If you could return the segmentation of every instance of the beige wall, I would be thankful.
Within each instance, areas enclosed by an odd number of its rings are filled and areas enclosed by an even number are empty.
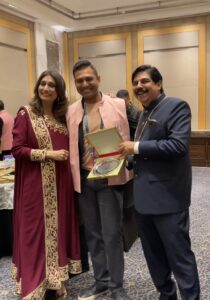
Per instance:
[[[138,66],[138,40],[137,42],[138,31],[142,30],[164,28],[179,26],[198,24],[206,24],[206,97],[205,101],[206,113],[206,128],[210,129],[210,13],[209,15],[196,17],[175,19],[173,20],[149,22],[149,23],[135,25],[115,27],[113,28],[107,28],[96,30],[83,31],[79,32],[72,33],[68,33],[68,51],[69,55],[70,73],[74,62],[74,51],[73,42],[75,38],[89,37],[93,36],[109,34],[114,34],[130,32],[131,34],[132,51],[131,55],[132,59],[132,70]],[[71,90],[74,90],[74,84],[71,72],[70,75],[70,96],[71,94]],[[72,102],[74,101],[73,97],[69,100]]]
[[[41,24],[36,23],[34,27],[35,36],[36,52],[36,63],[37,77],[44,71],[48,68],[48,63],[51,59],[54,60],[53,70],[55,66],[56,64],[58,68],[56,70],[63,74],[63,65],[64,67],[63,58],[63,37],[62,33],[47,26],[45,26]],[[47,53],[46,44],[47,41],[52,42],[56,44],[58,48],[58,56],[53,53],[54,52]]]
[[[210,15],[207,19],[206,28],[206,128],[210,129]]]
[[[138,32],[142,30],[164,28],[178,26],[198,24],[205,24],[206,28],[206,97],[205,101],[206,115],[206,128],[210,130],[210,13],[209,15],[187,18],[183,18],[171,20],[163,21],[158,21],[146,23],[142,23],[128,26],[123,26],[113,27],[95,30],[84,31],[72,33],[65,34],[65,38],[64,57],[65,55],[64,71],[65,77],[67,81],[67,87],[69,91],[70,99],[71,103],[75,100],[74,97],[71,97],[71,91],[75,89],[72,74],[72,67],[74,63],[74,39],[77,38],[87,37],[110,34],[127,33],[131,33],[131,50],[132,48],[131,57],[131,68],[132,70],[138,66]],[[31,57],[32,57],[30,69],[31,69],[32,76],[29,83],[32,87],[34,84],[37,72],[36,68],[35,57],[36,47],[34,39],[34,24],[28,21],[22,19],[0,11],[0,19],[6,20],[19,25],[24,26],[29,29],[30,33],[31,49]]]
[[[1,42],[5,44],[0,46],[0,58],[1,62],[0,77],[0,98],[4,101],[6,110],[8,110],[11,114],[15,116],[19,107],[26,104],[31,98],[33,94],[34,80],[36,71],[34,61],[34,36],[33,23],[25,21],[19,18],[8,15],[10,14],[0,12],[0,32]]]
[[[36,77],[35,57],[35,47],[34,28],[34,24],[31,22],[7,13],[2,11],[0,11],[0,19],[8,21],[14,24],[20,25],[24,27],[29,29],[30,34],[30,38],[31,50],[30,48],[32,60],[31,65],[32,73],[33,77],[32,79],[34,85],[34,81]]]

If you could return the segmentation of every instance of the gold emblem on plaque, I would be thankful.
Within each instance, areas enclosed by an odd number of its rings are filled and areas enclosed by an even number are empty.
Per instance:
[[[105,175],[113,171],[119,165],[120,161],[119,159],[111,158],[108,158],[101,160],[95,163],[95,165],[93,169],[93,173],[96,174],[101,175]]]

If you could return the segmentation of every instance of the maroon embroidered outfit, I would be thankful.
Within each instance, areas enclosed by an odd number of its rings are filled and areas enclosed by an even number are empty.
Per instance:
[[[60,123],[54,119],[40,116],[33,113],[29,107],[24,107],[19,112],[16,118],[13,133],[13,154],[16,160],[14,206],[14,236],[13,261],[16,281],[18,284],[18,291],[24,300],[33,300],[42,299],[46,289],[57,289],[61,288],[61,282],[68,280],[68,272],[76,274],[80,272],[80,253],[77,216],[75,210],[75,205],[73,195],[72,179],[69,161],[63,161],[45,160],[45,150],[53,150],[68,149],[69,142],[68,131],[64,124]]]

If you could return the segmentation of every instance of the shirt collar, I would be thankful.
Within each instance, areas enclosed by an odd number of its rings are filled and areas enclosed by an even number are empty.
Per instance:
[[[155,100],[150,103],[148,107],[144,107],[144,112],[148,112],[155,108],[165,97],[165,94],[163,93],[159,95]]]

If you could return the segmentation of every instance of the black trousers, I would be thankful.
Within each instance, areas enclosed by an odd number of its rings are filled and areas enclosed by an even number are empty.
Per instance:
[[[175,291],[175,286],[171,278],[171,274],[173,273],[180,291],[181,297],[184,300],[200,300],[200,289],[197,268],[194,254],[191,249],[191,244],[189,234],[189,209],[178,213],[159,215],[143,215],[136,212],[138,229],[141,240],[144,253],[152,279],[157,289],[161,294],[163,299],[174,299]]]
[[[12,218],[13,210],[0,210],[0,258],[4,256],[11,256],[12,254],[13,235],[13,229]]]
[[[6,155],[10,155],[11,154],[11,150],[3,150],[1,154],[0,152],[0,160],[3,160],[5,154]]]
[[[123,283],[124,265],[124,258],[122,234],[122,222],[123,200],[123,191],[120,187],[116,188],[108,187],[107,180],[101,180],[89,181],[85,178],[82,182],[82,192],[79,197],[79,203],[81,216],[84,223],[88,248],[90,252],[94,273],[94,275],[97,285],[108,286],[112,290],[122,287]]]

